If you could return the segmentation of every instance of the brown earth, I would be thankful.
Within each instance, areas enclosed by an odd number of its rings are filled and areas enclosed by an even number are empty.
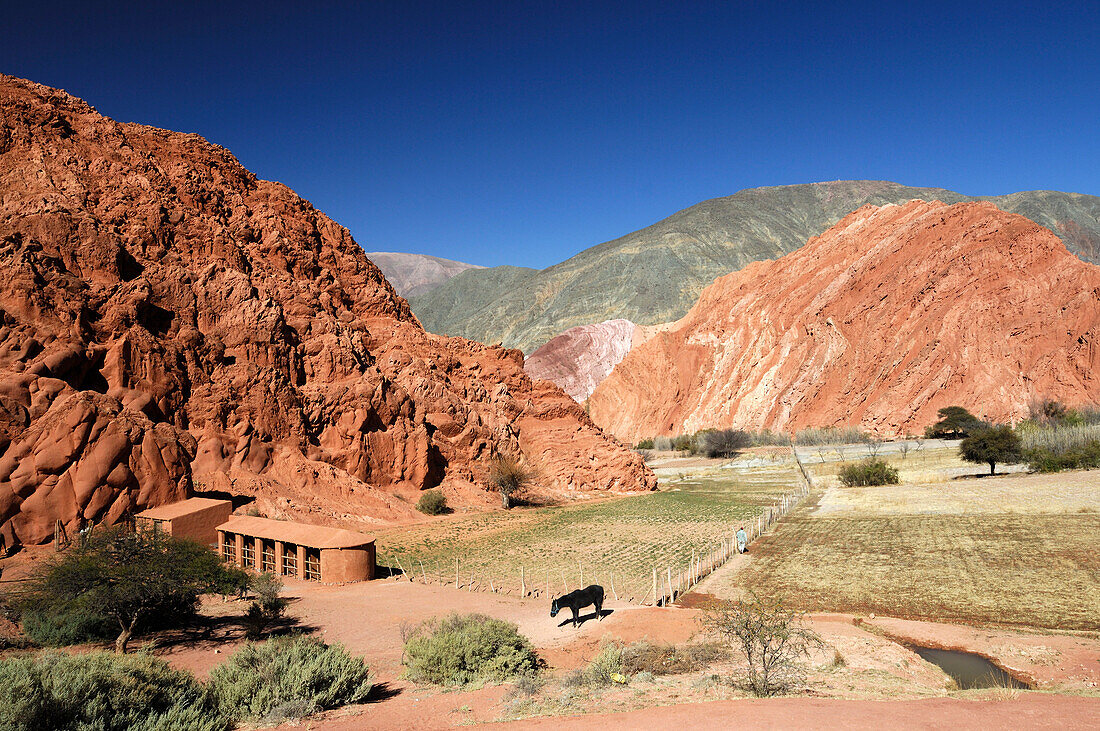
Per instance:
[[[1100,269],[1073,256],[1058,237],[1024,217],[1003,212],[991,204],[912,201],[903,205],[864,206],[797,251],[777,260],[757,262],[713,282],[687,316],[630,353],[588,399],[593,420],[625,441],[719,426],[792,430],[810,426],[853,425],[885,435],[916,432],[935,420],[937,408],[959,404],[988,419],[1007,422],[1024,416],[1030,399],[1045,395],[1070,403],[1100,403]]]
[[[828,647],[809,659],[811,697],[722,700],[730,696],[694,687],[699,672],[655,685],[633,684],[590,700],[587,715],[520,722],[519,726],[550,724],[650,727],[660,722],[686,720],[714,727],[736,717],[754,718],[777,727],[806,726],[836,727],[844,720],[875,726],[922,725],[956,722],[966,729],[983,722],[1000,724],[1007,718],[1057,721],[1069,728],[1086,727],[1100,710],[1100,698],[1048,695],[1052,692],[1093,695],[1100,680],[1100,640],[1089,636],[981,628],[836,614],[811,615],[812,628],[822,636]],[[344,645],[367,660],[381,689],[374,702],[335,711],[300,722],[302,726],[317,729],[401,728],[442,728],[496,720],[508,712],[502,699],[507,686],[458,691],[419,686],[401,678],[401,628],[447,612],[479,612],[516,623],[556,675],[590,663],[607,637],[629,643],[645,638],[655,642],[685,643],[699,631],[698,610],[642,607],[610,602],[611,613],[601,623],[590,619],[577,629],[548,616],[548,602],[392,580],[376,581],[339,587],[288,580],[285,594],[291,598],[290,614],[300,619],[301,627]],[[998,700],[977,690],[946,698],[946,675],[891,638],[933,646],[949,647],[982,654],[1048,692]],[[161,637],[155,652],[175,666],[191,670],[203,677],[232,653],[241,640],[239,627],[176,644]],[[239,616],[247,601],[209,604],[204,612],[216,616]],[[841,669],[830,666],[835,651],[845,658]],[[723,665],[711,670],[725,673],[732,669]]]
[[[549,490],[642,490],[656,486],[641,458],[605,436],[573,401],[551,384],[533,382],[524,374],[522,353],[427,333],[347,231],[281,184],[259,180],[224,149],[199,137],[110,120],[66,92],[0,75],[0,534],[7,546],[45,542],[59,519],[71,533],[86,522],[112,521],[131,511],[179,499],[198,484],[261,496],[268,506],[326,521],[408,517],[418,490],[441,484],[455,501],[479,502],[488,457],[495,452],[521,453]]]

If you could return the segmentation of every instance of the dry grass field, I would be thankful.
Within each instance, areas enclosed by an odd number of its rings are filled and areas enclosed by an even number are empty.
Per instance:
[[[1100,471],[1037,475],[1018,474],[980,479],[953,479],[943,476],[957,470],[949,454],[930,454],[928,462],[941,464],[939,480],[907,485],[905,468],[899,486],[863,488],[828,487],[815,501],[793,512],[762,542],[740,578],[742,584],[768,594],[783,595],[801,607],[814,610],[873,612],[894,616],[966,622],[1019,624],[1045,628],[1100,630]],[[825,485],[841,463],[807,464],[813,473],[825,472]],[[914,462],[912,453],[905,461],[892,454],[889,460],[896,466]]]
[[[528,590],[556,593],[596,581],[610,592],[612,573],[619,598],[630,601],[642,601],[651,588],[653,567],[678,569],[688,564],[693,550],[702,554],[730,535],[734,522],[753,519],[781,495],[798,489],[799,477],[794,462],[788,459],[741,469],[719,469],[712,464],[672,466],[660,471],[662,488],[656,493],[560,506],[516,509],[475,515],[446,517],[376,532],[379,564],[402,568],[419,579],[424,573],[438,582],[455,584],[455,557],[459,560],[460,585],[516,593],[520,586],[520,569],[522,565]]]

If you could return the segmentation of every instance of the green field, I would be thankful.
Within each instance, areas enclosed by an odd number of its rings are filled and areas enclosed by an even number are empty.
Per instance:
[[[766,466],[746,469],[705,469],[663,478],[660,491],[646,495],[605,499],[573,505],[499,511],[458,518],[445,518],[377,532],[378,563],[385,566],[400,566],[419,580],[423,576],[445,583],[455,583],[455,557],[459,559],[460,586],[475,582],[475,587],[518,592],[522,565],[528,590],[556,592],[596,581],[610,590],[612,573],[619,598],[640,602],[651,589],[653,568],[678,570],[688,564],[693,552],[706,553],[730,535],[734,523],[755,518],[779,496],[799,489],[798,470],[790,460]]]

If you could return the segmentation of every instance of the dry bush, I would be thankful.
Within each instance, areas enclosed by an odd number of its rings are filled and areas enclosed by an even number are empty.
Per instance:
[[[760,597],[752,593],[749,599],[731,603],[722,603],[704,610],[701,621],[706,631],[743,655],[747,664],[743,683],[753,694],[762,697],[789,692],[805,679],[805,671],[799,661],[813,650],[825,645],[816,633],[804,626],[805,614],[787,607],[781,599]]]
[[[711,642],[677,645],[660,643],[654,644],[642,639],[622,649],[622,666],[625,673],[632,675],[645,672],[655,675],[673,675],[701,670],[728,656],[727,651],[716,643]]]
[[[861,443],[867,443],[872,438],[855,427],[822,427],[820,428],[809,428],[798,431],[794,436],[794,444],[800,446],[814,446]]]

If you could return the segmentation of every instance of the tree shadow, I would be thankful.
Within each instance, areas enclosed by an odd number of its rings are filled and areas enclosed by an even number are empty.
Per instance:
[[[394,698],[402,693],[402,689],[393,687],[387,682],[374,683],[365,702],[369,704],[378,703]]]
[[[248,627],[243,615],[210,616],[200,615],[178,627],[150,632],[137,640],[146,639],[146,644],[151,643],[155,649],[162,650],[187,649],[215,649],[227,643],[248,639]],[[281,617],[269,623],[259,639],[288,634],[312,634],[321,630],[320,626],[304,623],[298,617]]]

